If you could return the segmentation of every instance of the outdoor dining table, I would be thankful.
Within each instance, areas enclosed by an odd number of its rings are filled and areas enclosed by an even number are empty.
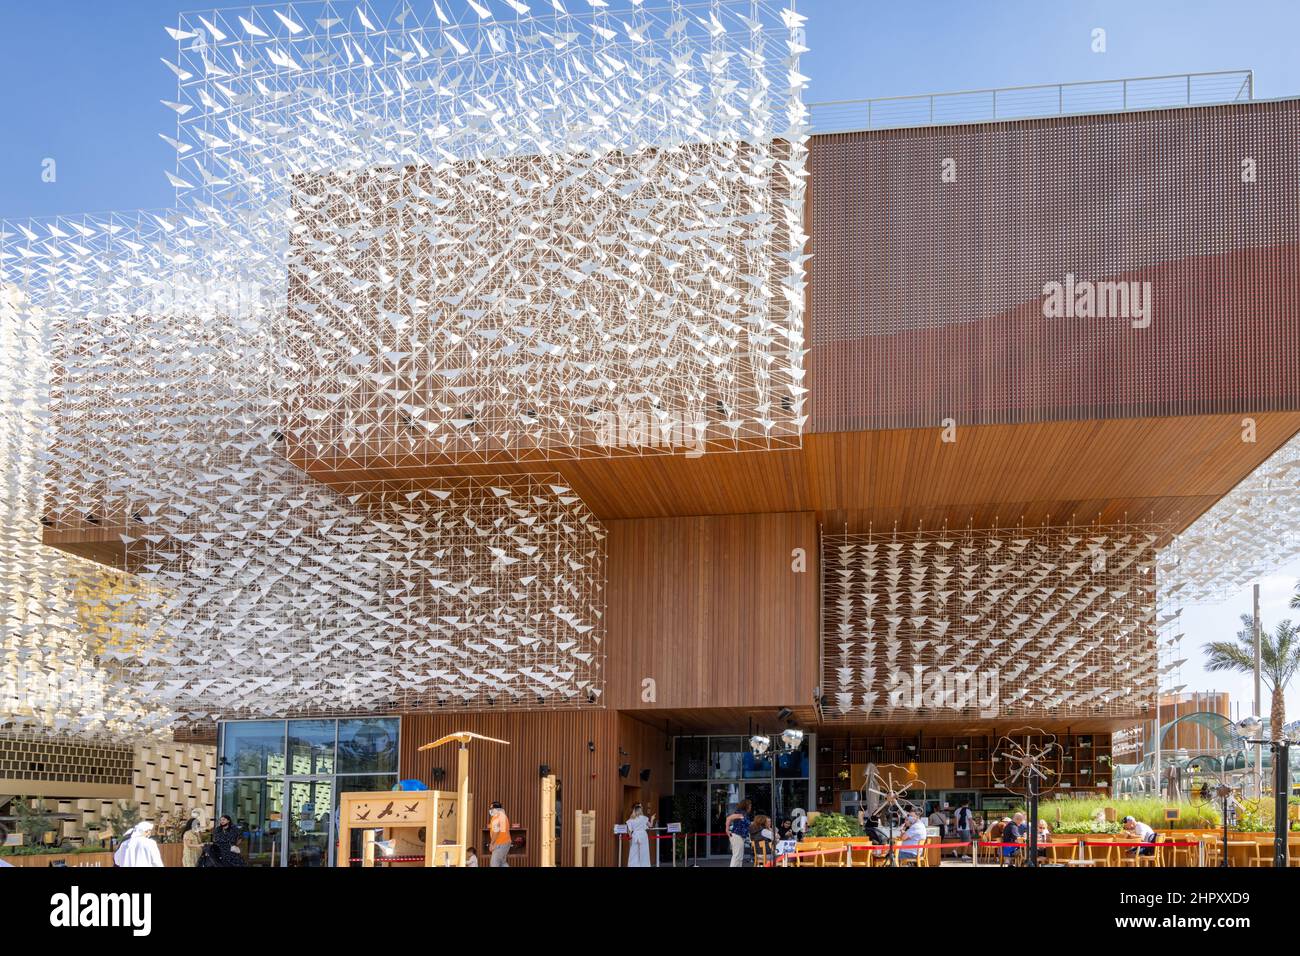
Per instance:
[[[1250,861],[1254,858],[1257,844],[1257,840],[1228,840],[1228,855],[1229,865],[1233,867],[1250,867]]]

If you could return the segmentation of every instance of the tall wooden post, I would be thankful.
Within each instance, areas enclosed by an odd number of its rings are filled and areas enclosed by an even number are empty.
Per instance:
[[[556,824],[556,776],[551,774],[541,778],[541,828],[540,855],[542,867],[555,867],[557,863],[556,856],[557,849],[555,836]]]
[[[458,749],[457,770],[458,778],[457,795],[457,843],[460,848],[458,865],[463,865],[467,855],[469,834],[469,757],[468,740],[461,740]]]
[[[456,866],[463,866],[470,837],[470,822],[472,818],[471,797],[469,786],[469,742],[474,739],[500,744],[509,745],[508,741],[493,738],[471,732],[458,731],[421,746],[418,750],[423,751],[435,748],[454,741],[458,743],[457,774],[457,855]]]

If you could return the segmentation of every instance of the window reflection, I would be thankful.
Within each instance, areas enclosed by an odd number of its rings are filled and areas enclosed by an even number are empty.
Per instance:
[[[240,849],[246,864],[257,866],[334,866],[339,793],[393,789],[397,782],[399,718],[361,718],[230,722],[222,724],[218,814],[229,814],[241,832]]]
[[[297,720],[288,722],[288,759],[289,773],[293,775],[332,774],[335,769],[335,739],[337,722],[333,720]]]
[[[364,718],[338,721],[338,773],[369,773],[398,772],[398,748],[399,720],[395,718]]]
[[[285,725],[283,721],[259,721],[255,722],[235,722],[225,724],[222,737],[221,767],[223,776],[263,776],[284,774]]]
[[[713,779],[727,780],[740,778],[742,771],[746,751],[742,747],[742,737],[714,737],[709,739],[710,745],[710,774]]]

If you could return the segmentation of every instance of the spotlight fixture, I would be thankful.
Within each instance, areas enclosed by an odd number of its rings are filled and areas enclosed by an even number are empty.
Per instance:
[[[780,721],[784,722],[793,716],[793,712],[789,707],[784,707],[779,710],[777,718]]]
[[[640,779],[643,783],[649,781],[651,776],[651,769],[645,768],[640,771]]]
[[[551,768],[545,764],[541,764],[539,767],[539,777],[544,778],[551,774]]]
[[[589,740],[587,746],[589,753],[595,753],[595,746],[594,741]]]
[[[441,766],[432,768],[431,774],[432,780],[436,783],[441,783],[445,777],[446,773],[445,769]]]
[[[631,764],[624,763],[619,766],[619,776],[622,778],[626,778],[630,775],[631,768]]]

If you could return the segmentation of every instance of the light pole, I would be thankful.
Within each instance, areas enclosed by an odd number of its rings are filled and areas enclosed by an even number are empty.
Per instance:
[[[1300,743],[1300,720],[1283,726],[1281,738],[1276,740],[1263,736],[1264,723],[1260,717],[1252,715],[1239,721],[1236,726],[1245,739],[1245,743],[1261,747],[1266,745],[1271,749],[1274,775],[1275,820],[1274,833],[1274,868],[1286,868],[1287,864],[1289,821],[1287,815],[1290,777],[1289,762],[1289,751],[1292,744]],[[1262,778],[1257,778],[1257,784],[1262,797]],[[1226,856],[1226,817],[1225,813],[1225,860]]]
[[[752,735],[749,739],[751,753],[755,759],[769,761],[772,771],[770,775],[771,803],[770,812],[775,818],[777,794],[775,771],[777,757],[798,753],[804,741],[804,731],[789,727],[780,734],[781,746],[775,750],[771,750],[772,742],[770,737],[761,733]],[[774,838],[778,836],[776,823],[774,819],[772,825]]]

